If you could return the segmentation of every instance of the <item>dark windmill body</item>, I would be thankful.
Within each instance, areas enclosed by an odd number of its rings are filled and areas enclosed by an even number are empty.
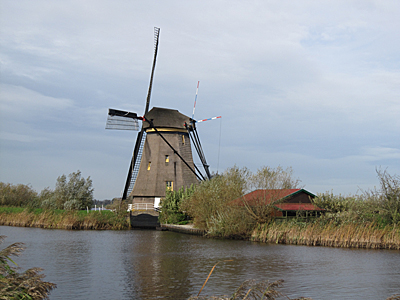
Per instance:
[[[177,190],[182,187],[186,187],[198,182],[196,175],[191,171],[195,169],[193,161],[191,145],[188,131],[184,124],[191,124],[191,119],[175,110],[155,107],[145,115],[145,119],[151,121],[152,119],[152,124],[143,120],[143,127],[146,133],[146,138],[144,144],[140,165],[135,183],[129,197],[135,203],[154,203],[155,199],[165,197],[166,189]]]
[[[150,214],[154,215],[154,204],[164,197],[167,189],[176,191],[183,187],[189,186],[210,177],[208,168],[196,129],[195,122],[192,118],[182,114],[177,110],[155,107],[149,111],[150,100],[158,46],[159,28],[155,28],[155,48],[153,64],[144,117],[138,117],[136,113],[109,109],[106,129],[119,129],[138,130],[138,120],[142,120],[142,127],[138,134],[122,198],[133,204],[133,208],[136,212],[153,210]],[[193,161],[192,150],[192,143],[197,152],[205,170],[206,176],[203,176]]]

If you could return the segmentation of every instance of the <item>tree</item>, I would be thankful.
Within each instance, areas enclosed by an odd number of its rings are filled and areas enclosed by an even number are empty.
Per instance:
[[[190,197],[183,198],[180,205],[180,209],[189,215],[194,221],[194,223],[197,228],[206,230],[209,235],[231,237],[236,236],[245,236],[252,227],[252,222],[245,210],[241,207],[230,205],[230,201],[242,197],[248,186],[248,178],[250,173],[247,168],[239,168],[235,166],[225,171],[223,174],[214,176],[210,180],[202,181],[194,190]]]
[[[67,209],[84,209],[87,207],[92,208],[93,194],[92,181],[90,178],[90,176],[86,179],[81,176],[81,172],[79,170],[76,172],[74,172],[68,175],[68,181],[66,175],[59,176],[57,179],[56,186],[54,192],[49,191],[48,189],[41,193],[41,197],[46,197],[42,203],[42,207],[48,208]]]
[[[285,189],[294,189],[299,187],[300,181],[301,180],[293,178],[293,171],[291,167],[286,168],[286,170],[279,166],[275,169],[267,166],[265,166],[258,169],[256,173],[251,175],[249,179],[249,185],[253,191],[259,189],[266,190],[262,195],[263,196],[256,199],[251,199],[248,201],[243,198],[243,203],[250,216],[258,223],[267,223],[272,216],[273,209],[274,211],[273,205],[277,203],[282,198],[280,190]]]
[[[31,299],[36,300],[43,299],[47,299],[49,294],[52,289],[56,288],[56,284],[41,280],[46,276],[40,273],[43,269],[37,268],[31,268],[22,273],[18,272],[17,266],[10,256],[19,256],[24,249],[23,243],[15,243],[5,248],[0,251],[0,299]],[[0,245],[3,241],[6,236],[0,236]],[[9,265],[9,262],[13,263],[15,266]]]
[[[22,184],[12,185],[14,184],[0,182],[0,205],[11,206],[26,206],[35,207],[38,197],[37,193],[33,190],[31,186]]]

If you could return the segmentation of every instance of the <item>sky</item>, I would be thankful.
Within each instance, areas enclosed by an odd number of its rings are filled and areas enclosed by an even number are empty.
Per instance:
[[[30,185],[38,192],[47,187],[54,188],[58,176],[80,170],[84,178],[92,178],[95,198],[99,200],[119,197],[124,186],[137,132],[105,130],[108,107],[143,114],[153,58],[154,27],[160,27],[159,47],[150,106],[173,108],[191,117],[198,80],[200,82],[194,119],[203,119],[222,115],[221,119],[199,123],[197,127],[206,157],[212,172],[221,172],[233,166],[246,167],[254,172],[263,166],[291,168],[303,187],[313,193],[356,194],[379,185],[376,173],[377,168],[400,176],[400,2],[396,0],[327,0],[319,1],[257,0],[241,1],[195,0],[189,1],[65,0],[61,1],[39,0],[0,0],[0,182]]]

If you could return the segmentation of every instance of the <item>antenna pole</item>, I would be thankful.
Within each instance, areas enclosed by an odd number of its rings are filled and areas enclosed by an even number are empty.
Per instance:
[[[216,116],[218,117],[214,117],[206,119],[195,121],[198,123],[200,123],[206,121],[218,119],[223,117],[221,116]]]
[[[197,98],[199,86],[199,80],[198,82],[196,92],[195,98],[193,111],[192,115],[192,119],[194,119],[195,110]]]

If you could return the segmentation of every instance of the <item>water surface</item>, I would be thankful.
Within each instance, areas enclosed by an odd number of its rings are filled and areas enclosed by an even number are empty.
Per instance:
[[[228,260],[234,261],[221,263],[217,266],[202,293],[206,295],[231,295],[244,280],[250,279],[274,281],[280,279],[286,280],[280,290],[292,298],[303,296],[318,299],[383,299],[400,292],[400,251],[332,248],[253,243],[245,241],[218,240],[176,233],[147,230],[107,231],[74,231],[0,226],[0,235],[8,236],[2,246],[17,242],[25,242],[26,249],[16,261],[23,270],[33,267],[42,267],[47,281],[56,283],[58,287],[51,294],[50,299],[138,299],[186,299],[191,295],[197,294],[213,265],[219,261]]]

